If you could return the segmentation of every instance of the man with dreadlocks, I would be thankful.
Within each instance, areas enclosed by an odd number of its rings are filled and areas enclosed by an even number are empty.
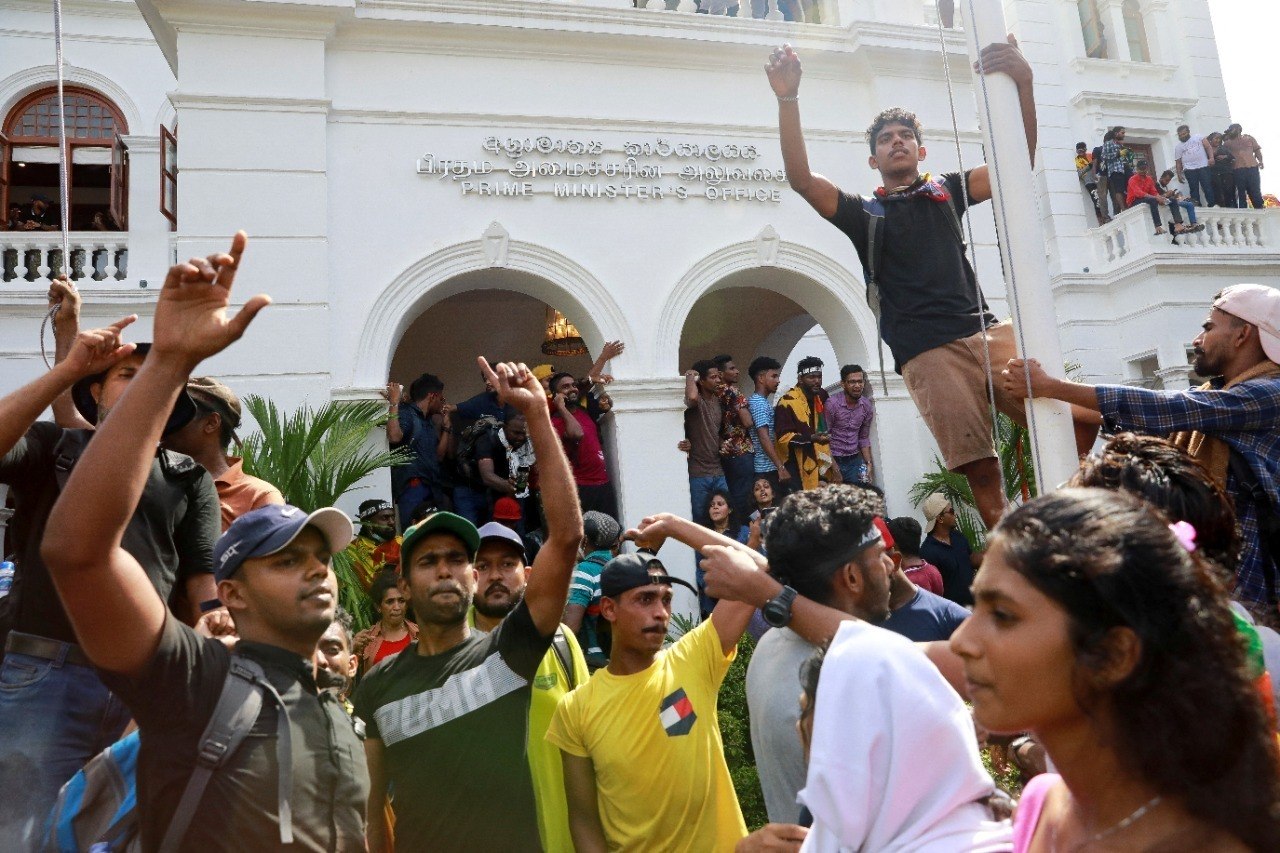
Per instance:
[[[868,288],[868,300],[906,386],[938,444],[947,467],[966,475],[985,524],[993,527],[1005,507],[999,465],[992,437],[993,427],[988,398],[989,364],[1003,366],[1015,351],[1012,325],[997,322],[983,301],[967,257],[960,218],[970,205],[991,199],[993,190],[985,164],[966,172],[934,176],[919,170],[927,154],[916,115],[899,107],[880,112],[867,131],[870,168],[878,172],[883,185],[867,198],[847,194],[828,179],[810,171],[799,115],[800,59],[786,44],[773,52],[765,69],[778,101],[781,146],[789,183],[819,213],[849,237],[860,258]],[[1007,43],[989,45],[981,53],[985,73],[1007,73],[1017,84],[1030,155],[1034,158],[1037,136],[1031,69],[1011,35]],[[995,383],[995,406],[1024,425],[1023,406]]]

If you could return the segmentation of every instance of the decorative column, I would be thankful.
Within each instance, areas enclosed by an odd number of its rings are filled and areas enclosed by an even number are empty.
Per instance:
[[[1132,61],[1129,48],[1123,13],[1123,0],[1098,0],[1099,11],[1104,25],[1104,34],[1108,59],[1123,61]]]
[[[690,514],[690,495],[685,454],[676,448],[683,438],[684,382],[681,378],[618,379],[607,388],[614,404],[612,413],[613,429],[607,430],[610,470],[618,498],[620,521],[624,528],[634,527],[644,516],[667,511],[687,518]],[[694,552],[677,542],[667,542],[660,554],[663,563],[672,574],[693,583],[695,579]],[[674,609],[687,613],[697,613],[697,603],[686,589],[676,588]]]

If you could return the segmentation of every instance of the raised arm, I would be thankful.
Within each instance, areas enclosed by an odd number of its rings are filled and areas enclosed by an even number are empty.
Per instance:
[[[784,44],[773,51],[765,68],[771,88],[778,100],[779,114],[779,133],[783,159],[789,185],[798,193],[822,216],[829,218],[835,215],[839,198],[839,188],[826,178],[810,170],[800,117],[798,102],[798,90],[802,74],[801,60],[791,46]]]
[[[270,301],[264,296],[253,297],[230,321],[224,316],[233,280],[246,241],[242,232],[232,242],[231,252],[171,267],[156,305],[153,346],[145,361],[80,459],[51,514],[41,553],[86,655],[100,668],[130,676],[142,671],[159,641],[166,610],[140,563],[121,546],[124,530],[136,507],[150,473],[152,461],[168,415],[192,370],[205,358],[220,351],[242,335],[254,315]],[[75,537],[54,533],[75,529]],[[113,488],[104,492],[100,484],[109,482]]]
[[[389,443],[394,447],[403,443],[405,436],[399,420],[399,410],[402,403],[403,391],[403,385],[388,380],[386,389],[380,393],[388,403],[388,419],[386,423],[386,430]]]
[[[120,331],[136,320],[136,315],[130,315],[106,328],[79,333],[66,358],[36,379],[14,392],[0,399],[0,458],[11,451],[44,410],[80,379],[106,370],[133,352],[135,344],[120,344]]]
[[[627,532],[626,537],[635,541],[639,545],[656,552],[667,538],[675,539],[709,558],[723,551],[732,551],[744,560],[748,560],[761,571],[767,571],[767,563],[763,556],[737,541],[691,521],[669,513],[663,513],[643,519],[637,527]],[[710,616],[725,654],[736,647],[757,605],[729,599],[719,601]]]
[[[684,400],[686,408],[690,408],[697,405],[699,397],[699,390],[698,385],[699,375],[697,370],[691,369],[685,372],[685,385]]]
[[[990,44],[981,51],[980,62],[974,64],[975,73],[1006,73],[1016,84],[1030,162],[1033,169],[1038,141],[1038,123],[1033,91],[1033,70],[1019,49],[1015,36],[1008,34],[1007,42]],[[971,170],[968,180],[969,193],[975,203],[989,200],[992,194],[989,171],[985,164]]]
[[[50,307],[57,305],[59,309],[54,319],[55,365],[64,360],[71,351],[79,332],[81,301],[80,293],[63,275],[51,282],[48,298]],[[59,426],[70,429],[94,429],[95,425],[90,423],[81,416],[75,406],[69,389],[59,395],[52,405],[54,420]]]
[[[605,367],[611,359],[623,353],[626,345],[620,340],[606,342],[602,348],[600,355],[593,363],[588,373],[588,377],[593,384],[606,384],[613,379],[603,372]]]
[[[495,370],[481,357],[479,362],[486,378],[498,392],[502,402],[512,406],[525,416],[529,435],[538,464],[546,534],[543,545],[535,558],[525,594],[525,600],[533,622],[543,636],[549,636],[558,626],[565,608],[569,585],[583,533],[582,517],[575,485],[567,457],[552,424],[546,396],[539,380],[522,364],[499,364]]]

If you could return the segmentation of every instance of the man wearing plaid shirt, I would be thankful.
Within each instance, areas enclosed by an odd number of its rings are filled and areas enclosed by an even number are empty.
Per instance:
[[[1280,506],[1280,363],[1280,290],[1255,284],[1242,284],[1226,288],[1216,296],[1201,333],[1194,341],[1194,371],[1215,379],[1200,388],[1183,391],[1161,391],[1117,385],[1085,385],[1049,377],[1035,361],[1010,360],[1001,380],[1011,394],[1026,396],[1026,370],[1029,365],[1032,396],[1057,399],[1100,413],[1107,429],[1165,434],[1199,460],[1233,497],[1245,544],[1237,570],[1234,595],[1270,626],[1280,622],[1276,602],[1276,556],[1266,545],[1265,529]],[[1261,492],[1254,492],[1231,467],[1232,452],[1244,462]]]

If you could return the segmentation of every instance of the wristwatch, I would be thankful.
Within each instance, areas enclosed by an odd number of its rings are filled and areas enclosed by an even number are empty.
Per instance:
[[[792,604],[797,595],[797,591],[788,586],[783,586],[782,590],[773,598],[766,603],[761,610],[764,620],[772,627],[779,628],[786,627],[792,619]]]

